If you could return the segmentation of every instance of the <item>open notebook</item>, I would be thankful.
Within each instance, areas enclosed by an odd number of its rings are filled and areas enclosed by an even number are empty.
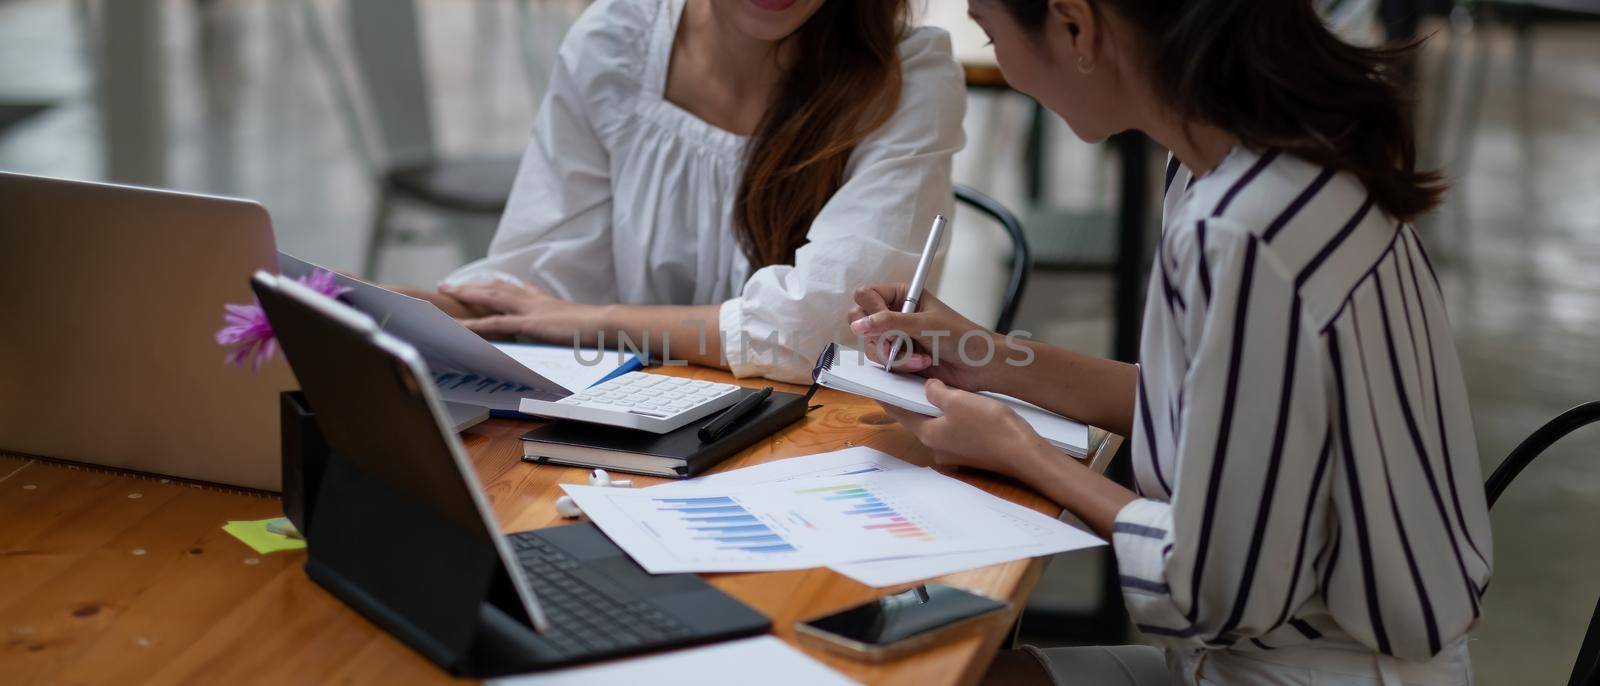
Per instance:
[[[859,351],[830,344],[823,352],[814,371],[814,379],[821,386],[866,397],[892,406],[930,416],[941,416],[941,411],[929,402],[924,389],[925,379],[918,376],[890,372]],[[1008,404],[1046,440],[1075,458],[1084,458],[1089,452],[1090,432],[1087,426],[1012,397],[988,392],[982,394]]]

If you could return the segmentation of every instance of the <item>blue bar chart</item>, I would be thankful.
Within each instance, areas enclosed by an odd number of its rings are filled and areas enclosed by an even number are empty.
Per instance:
[[[482,394],[495,394],[507,392],[518,393],[524,393],[535,389],[525,385],[504,382],[491,378],[470,373],[440,372],[434,374],[437,387],[443,390],[462,390],[473,393]]]
[[[760,554],[792,553],[797,550],[791,543],[728,495],[703,497],[653,498],[658,510],[680,519],[683,527],[693,540],[708,542],[721,550]]]

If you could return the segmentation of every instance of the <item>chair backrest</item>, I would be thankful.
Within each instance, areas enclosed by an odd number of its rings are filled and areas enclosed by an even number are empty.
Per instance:
[[[395,166],[433,159],[435,152],[434,125],[415,0],[342,0],[344,37],[351,50],[347,56],[335,50],[329,23],[310,0],[300,0],[307,36],[313,52],[331,86],[334,97],[357,152],[376,174]],[[353,77],[344,65],[349,62],[354,73]]]
[[[1539,455],[1560,439],[1580,428],[1600,421],[1600,401],[1594,401],[1569,409],[1537,430],[1512,450],[1485,482],[1487,504],[1491,508],[1518,474]],[[1600,686],[1600,603],[1597,603],[1567,686]]]
[[[1593,401],[1569,409],[1537,430],[1512,450],[1486,481],[1487,504],[1491,508],[1511,482],[1530,463],[1558,440],[1578,429],[1596,422],[1600,422],[1600,401]]]
[[[365,90],[390,161],[426,159],[434,152],[433,122],[416,7],[414,0],[347,0],[347,25]]]
[[[1034,267],[1034,262],[1027,246],[1027,235],[1022,230],[1022,222],[996,199],[958,183],[955,187],[955,201],[966,208],[974,209],[999,226],[1010,246],[1002,260],[1009,263],[1010,273],[1003,278],[998,312],[995,316],[994,329],[1000,333],[1010,333],[1019,305],[1022,301],[1022,291],[1027,288],[1027,276]],[[947,257],[945,278],[950,281],[950,259],[960,262],[963,258],[954,253],[958,243],[952,238],[950,245],[951,255]]]

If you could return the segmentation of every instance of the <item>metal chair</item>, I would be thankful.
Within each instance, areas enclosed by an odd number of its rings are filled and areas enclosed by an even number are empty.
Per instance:
[[[1540,428],[1518,445],[1487,479],[1485,486],[1488,506],[1492,507],[1516,476],[1538,456],[1558,440],[1578,429],[1600,421],[1600,400],[1583,404],[1566,411]],[[1600,603],[1598,601],[1567,686],[1595,686],[1600,683]]]
[[[1022,223],[1011,211],[992,198],[970,187],[956,184],[954,188],[955,199],[960,204],[977,210],[992,220],[1001,227],[1010,239],[1011,245],[1010,271],[1009,280],[1002,295],[1001,305],[994,330],[1001,333],[1007,333],[1011,331],[1032,265],[1029,247]]]
[[[393,235],[392,212],[400,202],[448,215],[494,221],[503,213],[518,167],[520,153],[489,157],[447,158],[437,151],[414,0],[345,0],[346,27],[357,79],[347,77],[323,19],[311,0],[299,0],[308,41],[328,80],[354,149],[373,178],[376,194],[370,238],[363,264],[363,276],[376,279],[380,252]],[[467,260],[485,254],[492,231],[458,231],[454,234]],[[369,132],[367,118],[376,124]]]

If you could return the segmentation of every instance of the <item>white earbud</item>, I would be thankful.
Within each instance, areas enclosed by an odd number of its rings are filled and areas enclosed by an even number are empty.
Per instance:
[[[612,480],[609,474],[603,469],[593,469],[589,477],[590,486],[625,488],[631,487],[632,480]],[[567,518],[575,518],[582,515],[582,511],[570,496],[562,495],[556,502],[556,508],[559,514]]]

